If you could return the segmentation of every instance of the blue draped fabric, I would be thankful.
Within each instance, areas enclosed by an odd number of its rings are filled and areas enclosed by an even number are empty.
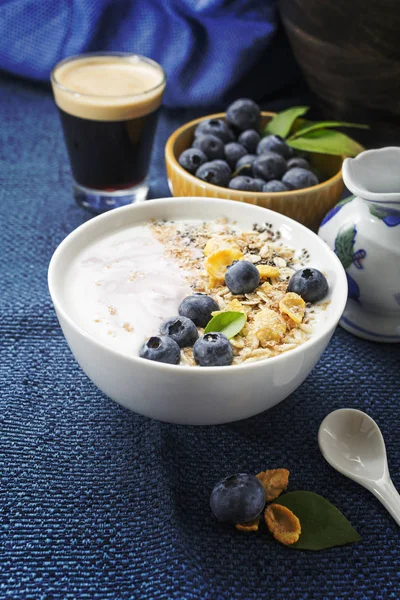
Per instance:
[[[296,72],[288,47],[276,41],[278,19],[275,0],[42,0],[38,2],[30,0],[0,0],[0,68],[18,75],[39,80],[48,80],[51,69],[61,58],[83,52],[101,50],[130,51],[146,55],[161,63],[167,73],[168,84],[165,96],[165,104],[172,107],[203,106],[229,101],[240,95],[248,95],[257,99],[277,91],[292,80]]]

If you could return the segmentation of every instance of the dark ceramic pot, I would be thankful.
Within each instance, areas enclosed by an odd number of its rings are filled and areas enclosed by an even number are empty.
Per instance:
[[[369,123],[371,127],[370,132],[357,134],[357,138],[369,145],[400,144],[400,1],[395,0],[279,0],[281,17],[296,58],[312,91],[315,95],[323,117]]]

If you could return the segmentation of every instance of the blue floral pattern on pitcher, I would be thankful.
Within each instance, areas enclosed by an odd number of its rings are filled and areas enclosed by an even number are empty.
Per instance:
[[[361,248],[354,252],[354,249],[357,233],[356,225],[352,224],[345,224],[339,231],[335,239],[334,250],[346,271],[346,274],[348,282],[348,297],[360,303],[360,289],[354,278],[350,276],[347,270],[352,264],[359,270],[364,269],[363,262],[367,255],[367,252]]]
[[[389,208],[381,209],[377,208],[375,205],[371,204],[369,208],[371,214],[379,219],[383,222],[389,227],[397,227],[400,223],[400,211],[393,209],[387,209]]]
[[[334,217],[341,209],[344,206],[350,202],[354,199],[354,196],[350,196],[350,197],[343,199],[334,206],[326,215],[321,223],[321,227],[324,225]]]

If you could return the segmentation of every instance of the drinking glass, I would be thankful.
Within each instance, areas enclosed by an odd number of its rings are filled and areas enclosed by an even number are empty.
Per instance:
[[[78,204],[96,214],[118,207],[146,199],[148,191],[148,170],[158,115],[166,82],[164,71],[161,66],[152,60],[140,55],[121,52],[98,52],[83,54],[66,58],[56,65],[51,74],[51,80],[55,101],[59,112],[73,177],[73,193]]]

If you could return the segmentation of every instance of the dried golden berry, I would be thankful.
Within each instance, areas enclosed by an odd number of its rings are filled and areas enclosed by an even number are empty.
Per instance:
[[[270,502],[278,497],[283,491],[287,489],[289,480],[289,470],[282,468],[279,469],[269,470],[260,473],[255,476],[261,481],[264,488],[266,502]]]
[[[233,263],[234,261],[243,259],[243,254],[237,246],[227,246],[227,247],[219,249],[207,256],[204,265],[209,277],[209,285],[212,287],[219,283],[224,283],[225,274],[227,267]]]
[[[257,265],[257,268],[260,274],[261,281],[262,280],[264,280],[268,278],[275,278],[279,276],[280,272],[279,268],[267,265]]]
[[[280,312],[285,314],[289,316],[295,323],[299,324],[302,322],[305,312],[306,303],[299,295],[293,292],[289,292],[279,301],[279,308]]]
[[[292,544],[298,541],[301,533],[301,526],[298,517],[286,507],[278,504],[271,504],[266,509],[264,513],[265,521],[269,530],[276,539],[283,544],[288,545]]]
[[[244,523],[240,523],[235,525],[236,529],[243,532],[247,532],[258,531],[260,521],[260,517],[257,517],[257,518],[251,521]]]
[[[253,329],[254,332],[261,345],[265,347],[267,342],[274,341],[278,342],[284,335],[286,331],[286,323],[280,314],[268,308],[264,308],[256,314],[254,318]]]

